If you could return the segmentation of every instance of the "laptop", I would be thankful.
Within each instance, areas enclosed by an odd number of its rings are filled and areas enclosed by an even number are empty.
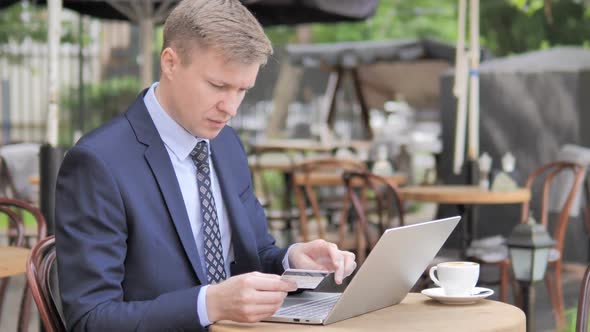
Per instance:
[[[459,216],[422,223],[389,229],[383,234],[343,293],[334,293],[307,291],[287,296],[283,304],[276,313],[264,321],[309,324],[326,325],[400,303],[405,297],[440,249],[460,220]],[[332,274],[326,278],[333,278]]]

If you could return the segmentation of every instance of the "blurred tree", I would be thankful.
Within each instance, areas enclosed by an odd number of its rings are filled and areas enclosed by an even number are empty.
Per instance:
[[[518,53],[561,45],[574,45],[581,46],[590,44],[590,5],[588,1],[558,0],[549,1],[541,0],[505,0],[501,1],[481,1],[481,25],[482,45],[490,49],[495,54],[500,56],[509,54]],[[550,9],[546,10],[549,2]]]
[[[590,45],[590,0],[480,0],[481,14],[480,18],[481,44],[499,56],[559,45]],[[317,43],[322,42],[330,42],[428,37],[454,43],[457,35],[457,0],[416,0],[412,1],[396,0],[381,0],[375,15],[368,20],[354,23],[312,24],[312,41]],[[294,29],[289,27],[266,28],[275,46],[295,41]]]
[[[47,37],[47,11],[42,7],[31,6],[26,2],[17,3],[0,11],[0,45],[12,42],[21,43],[27,39],[40,42],[46,41]],[[61,41],[65,43],[78,43],[80,36],[79,36],[76,22],[68,21],[63,20],[62,23],[62,32]],[[83,35],[82,38],[83,43],[89,42],[89,36]]]
[[[37,41],[44,41],[47,37],[47,25],[45,13],[41,10],[23,3],[17,3],[1,11],[0,12],[0,44],[5,44],[12,41],[19,43],[26,39],[27,37]]]
[[[352,41],[428,37],[451,41],[455,39],[457,26],[456,17],[457,0],[415,0],[410,2],[402,0],[381,0],[374,16],[367,20],[353,23],[311,24],[312,34],[312,42],[317,43],[324,43],[344,41]],[[292,27],[278,26],[265,29],[275,45],[282,45],[296,41],[295,33]]]
[[[111,119],[126,110],[124,105],[129,105],[136,97],[141,88],[138,78],[130,76],[123,76],[105,80],[96,83],[84,84],[83,88],[85,92],[85,128],[81,128],[84,133],[95,128]],[[76,117],[75,111],[80,103],[78,91],[79,87],[75,86],[67,90],[62,90],[62,94],[60,98],[60,103],[63,107],[63,114],[69,114],[70,118],[62,117],[60,126],[66,134],[60,143],[68,145],[72,143],[71,139],[73,136],[71,130],[72,117]]]
[[[427,37],[450,41],[455,39],[457,26],[456,17],[457,0],[416,0],[412,1],[396,0],[381,0],[375,15],[371,18],[365,21],[354,23],[342,23],[333,25],[317,24],[313,26],[313,38],[315,42],[350,41],[407,38],[418,38]]]

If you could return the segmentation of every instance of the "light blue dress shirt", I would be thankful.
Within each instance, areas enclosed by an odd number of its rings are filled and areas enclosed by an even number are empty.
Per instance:
[[[199,141],[205,141],[209,144],[209,140],[194,137],[166,113],[156,98],[155,90],[159,82],[155,82],[150,88],[144,98],[144,102],[157,130],[165,145],[174,169],[183,198],[192,231],[196,244],[202,268],[206,267],[204,255],[204,245],[202,227],[203,223],[200,208],[199,194],[197,188],[196,167],[189,154]],[[210,157],[209,164],[211,172],[211,187],[215,201],[221,236],[226,275],[230,276],[230,264],[234,259],[233,246],[231,242],[231,228],[229,224],[229,220],[216,173]],[[206,286],[202,287],[198,297],[198,312],[202,326],[211,325],[206,310]]]
[[[202,229],[203,224],[200,209],[199,194],[197,188],[196,167],[190,157],[190,153],[199,141],[206,141],[209,145],[209,140],[194,137],[174,120],[169,115],[162,107],[156,98],[155,91],[159,82],[154,82],[144,97],[144,102],[151,118],[165,146],[171,160],[182,195],[199,255],[202,268],[206,267],[204,256],[204,245]],[[229,219],[222,195],[218,179],[210,157],[211,149],[209,149],[209,164],[211,172],[211,187],[215,201],[219,224],[225,267],[227,277],[231,276],[230,264],[234,259],[234,253],[231,238],[232,234]],[[204,285],[200,290],[197,301],[197,309],[201,325],[206,326],[212,324],[209,320],[206,308],[206,296],[208,285]],[[283,258],[283,265],[284,269],[289,269],[288,254]]]

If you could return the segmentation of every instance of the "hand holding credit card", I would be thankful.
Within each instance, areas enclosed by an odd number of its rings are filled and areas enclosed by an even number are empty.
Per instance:
[[[282,274],[281,279],[291,281],[297,284],[298,289],[315,289],[321,282],[324,278],[331,273],[327,271],[316,270],[296,269],[288,269]]]

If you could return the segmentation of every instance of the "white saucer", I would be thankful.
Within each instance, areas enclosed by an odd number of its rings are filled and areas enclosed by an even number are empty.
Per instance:
[[[459,305],[470,304],[474,303],[491,295],[495,292],[491,289],[480,287],[474,287],[473,293],[477,295],[465,296],[446,296],[442,288],[436,288],[431,288],[422,290],[421,293],[433,299],[445,304],[452,304]]]

